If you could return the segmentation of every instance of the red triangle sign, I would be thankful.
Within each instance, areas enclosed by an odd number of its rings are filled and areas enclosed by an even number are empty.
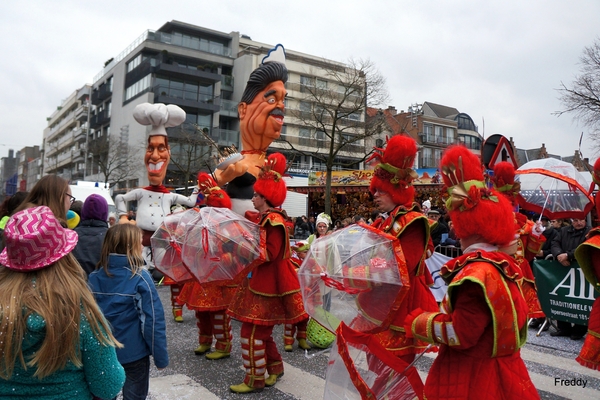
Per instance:
[[[493,169],[496,164],[500,162],[506,161],[512,163],[515,169],[518,169],[518,165],[515,157],[513,153],[512,147],[509,142],[506,138],[502,136],[499,141],[495,150],[488,164],[488,169]]]

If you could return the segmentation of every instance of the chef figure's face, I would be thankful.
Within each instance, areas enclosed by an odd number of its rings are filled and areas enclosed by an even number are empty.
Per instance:
[[[149,182],[151,186],[156,186],[161,185],[165,178],[168,165],[170,160],[170,150],[165,136],[157,135],[153,136],[149,136],[148,145],[144,159],[147,170]]]

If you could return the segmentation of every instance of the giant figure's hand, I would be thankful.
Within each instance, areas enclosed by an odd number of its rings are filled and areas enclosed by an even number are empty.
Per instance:
[[[127,215],[123,215],[119,217],[119,224],[124,224],[126,223],[136,225],[136,221],[134,220],[129,220],[128,216]]]
[[[227,183],[231,181],[235,178],[241,176],[247,172],[250,166],[245,162],[245,158],[235,163],[231,164],[224,170],[216,170],[214,174],[218,185],[223,186]]]

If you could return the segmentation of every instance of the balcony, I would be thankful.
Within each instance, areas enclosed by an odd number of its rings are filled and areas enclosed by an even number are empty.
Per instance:
[[[220,145],[225,146],[230,146],[233,144],[239,148],[239,132],[237,131],[225,129],[217,128],[213,128],[210,133],[210,137],[216,142]]]
[[[221,106],[220,111],[221,115],[233,117],[237,117],[238,115],[238,103],[234,101],[228,100],[221,100]]]
[[[206,111],[217,112],[220,110],[220,102],[221,100],[219,96],[213,96],[191,92],[186,92],[182,90],[164,87],[165,86],[156,85],[153,89],[155,96],[154,102],[156,103],[173,104],[184,107],[195,108]]]
[[[154,72],[159,72],[163,75],[171,77],[175,77],[183,79],[188,78],[188,79],[193,78],[194,81],[205,83],[214,84],[222,80],[222,76],[216,73],[204,71],[203,67],[199,65],[197,69],[189,68],[184,65],[180,65],[175,61],[160,61],[154,68]]]
[[[221,90],[224,90],[233,91],[234,83],[234,77],[232,76],[226,75],[222,75],[221,78]]]
[[[73,141],[76,142],[82,141],[85,142],[86,135],[87,133],[87,129],[83,126],[82,126],[75,128],[73,131]]]
[[[86,105],[80,105],[75,111],[75,119],[80,122],[82,122],[87,121],[88,115],[88,106]]]
[[[104,110],[93,116],[91,118],[90,122],[91,128],[96,128],[101,126],[109,122],[110,122],[110,117],[107,112],[108,111]]]
[[[419,158],[419,167],[422,168],[438,168],[439,166],[439,159],[435,159],[434,157],[427,157],[423,156]]]
[[[92,103],[93,105],[97,105],[107,99],[112,95],[112,90],[110,86],[105,83],[102,83],[97,89],[92,92]]]
[[[441,147],[446,147],[452,144],[457,143],[457,140],[453,137],[450,138],[441,136],[434,136],[436,135],[421,132],[418,135],[421,140],[421,143],[424,144],[433,145]]]

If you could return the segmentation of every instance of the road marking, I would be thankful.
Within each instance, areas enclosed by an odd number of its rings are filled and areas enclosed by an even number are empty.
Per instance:
[[[191,378],[182,374],[175,374],[172,375],[150,378],[150,394],[152,399],[161,400],[182,399],[180,400],[189,399],[218,400],[220,398],[196,382]]]
[[[317,376],[311,374],[284,362],[284,376],[279,380],[275,386],[277,389],[294,396],[299,399],[322,399],[324,394],[325,380]]]
[[[573,358],[569,358],[557,356],[547,353],[537,352],[526,347],[521,349],[521,355],[524,360],[538,363],[574,373],[588,376],[597,379],[599,378],[598,371],[590,369],[581,365]]]

